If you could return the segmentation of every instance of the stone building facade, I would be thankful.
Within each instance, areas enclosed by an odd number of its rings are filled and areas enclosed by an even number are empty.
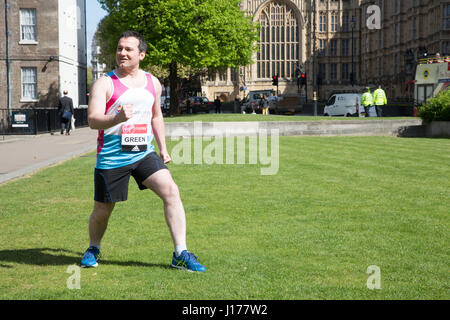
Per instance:
[[[105,69],[106,69],[106,65],[102,63],[99,62],[99,57],[101,54],[101,47],[97,44],[96,37],[94,36],[91,47],[92,56],[91,60],[92,72],[92,83],[93,83],[98,79],[106,74]]]
[[[450,55],[450,2],[437,0],[379,0],[373,1],[365,0],[361,2],[361,9],[375,3],[381,8],[381,30],[370,30],[361,25],[361,57],[360,61],[361,71],[360,75],[362,84],[379,83],[386,88],[388,96],[403,100],[413,99],[413,86],[412,81],[414,80],[417,61],[426,54],[432,56],[439,52],[441,56]]]
[[[86,40],[86,11],[85,0],[1,0],[0,5],[0,67],[0,108],[6,108],[11,109],[33,107],[56,107],[58,99],[64,90],[68,90],[70,96],[74,101],[74,105],[86,104],[87,61]]]
[[[247,12],[261,26],[259,50],[253,57],[254,64],[209,75],[202,79],[202,93],[211,99],[220,96],[223,101],[230,101],[236,98],[243,98],[250,90],[267,89],[276,89],[272,85],[272,76],[279,74],[279,94],[296,94],[311,100],[313,96],[313,79],[314,35],[315,41],[316,72],[318,79],[318,98],[324,100],[333,92],[339,91],[360,90],[369,85],[382,85],[386,90],[391,100],[404,100],[412,98],[412,90],[409,85],[415,76],[415,68],[418,58],[425,53],[450,54],[450,5],[448,1],[432,0],[247,0],[241,2],[241,9]],[[307,85],[299,90],[295,71],[297,67],[307,74]],[[379,15],[369,7],[375,5],[379,10]]]

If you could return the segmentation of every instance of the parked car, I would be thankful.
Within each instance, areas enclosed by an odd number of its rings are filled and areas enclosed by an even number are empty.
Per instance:
[[[340,93],[338,94],[333,94],[329,99],[324,109],[324,116],[343,116],[348,117],[352,116],[359,117],[364,117],[366,116],[364,108],[360,105],[362,94],[360,93]]]
[[[213,104],[209,100],[207,97],[189,97],[191,112],[194,113],[203,112],[208,113],[211,111]],[[187,99],[183,101],[182,106],[183,104],[183,109],[188,107],[187,106]]]
[[[287,115],[293,115],[302,112],[302,106],[301,101],[299,96],[295,94],[285,94],[283,95],[270,97],[269,102],[269,108],[270,114]]]
[[[263,95],[266,95],[270,105],[271,104],[275,98],[276,99],[275,95],[275,91],[271,89],[266,89],[268,90],[262,90],[250,91],[246,97],[242,100],[241,105],[241,112],[246,113],[252,113],[253,111],[257,113],[261,113],[261,111],[258,107],[261,99],[262,99]]]
[[[195,97],[188,97],[186,98],[180,98],[179,103],[179,109],[181,114],[186,113],[192,113],[192,99]],[[190,102],[190,106],[188,110],[188,105],[187,101],[189,100]]]

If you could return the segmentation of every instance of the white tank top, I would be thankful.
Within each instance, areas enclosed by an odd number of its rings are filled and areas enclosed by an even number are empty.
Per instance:
[[[140,88],[129,88],[121,81],[113,71],[106,75],[112,80],[113,93],[106,104],[105,113],[111,115],[119,113],[123,105],[132,104],[133,110],[133,117],[127,121],[119,124],[107,129],[99,131],[97,150],[97,159],[96,168],[101,169],[110,169],[125,166],[133,163],[145,157],[149,153],[154,151],[154,147],[151,143],[153,139],[153,134],[151,123],[153,112],[153,107],[156,97],[156,93],[152,75],[146,72],[145,75],[147,80],[146,85]]]

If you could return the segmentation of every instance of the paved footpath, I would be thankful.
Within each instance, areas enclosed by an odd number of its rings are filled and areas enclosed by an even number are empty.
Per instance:
[[[86,127],[76,129],[68,136],[55,132],[53,135],[49,133],[30,136],[0,136],[0,184],[25,175],[29,174],[46,167],[92,151],[96,151],[96,142],[98,131]]]

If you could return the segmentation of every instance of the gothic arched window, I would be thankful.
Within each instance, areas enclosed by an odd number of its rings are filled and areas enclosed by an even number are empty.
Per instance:
[[[274,75],[279,75],[279,77],[290,78],[294,77],[297,64],[299,63],[299,28],[294,11],[284,3],[280,1],[271,1],[261,12],[259,19],[261,25],[260,34],[259,51],[257,54],[257,78],[263,79],[270,78]]]

